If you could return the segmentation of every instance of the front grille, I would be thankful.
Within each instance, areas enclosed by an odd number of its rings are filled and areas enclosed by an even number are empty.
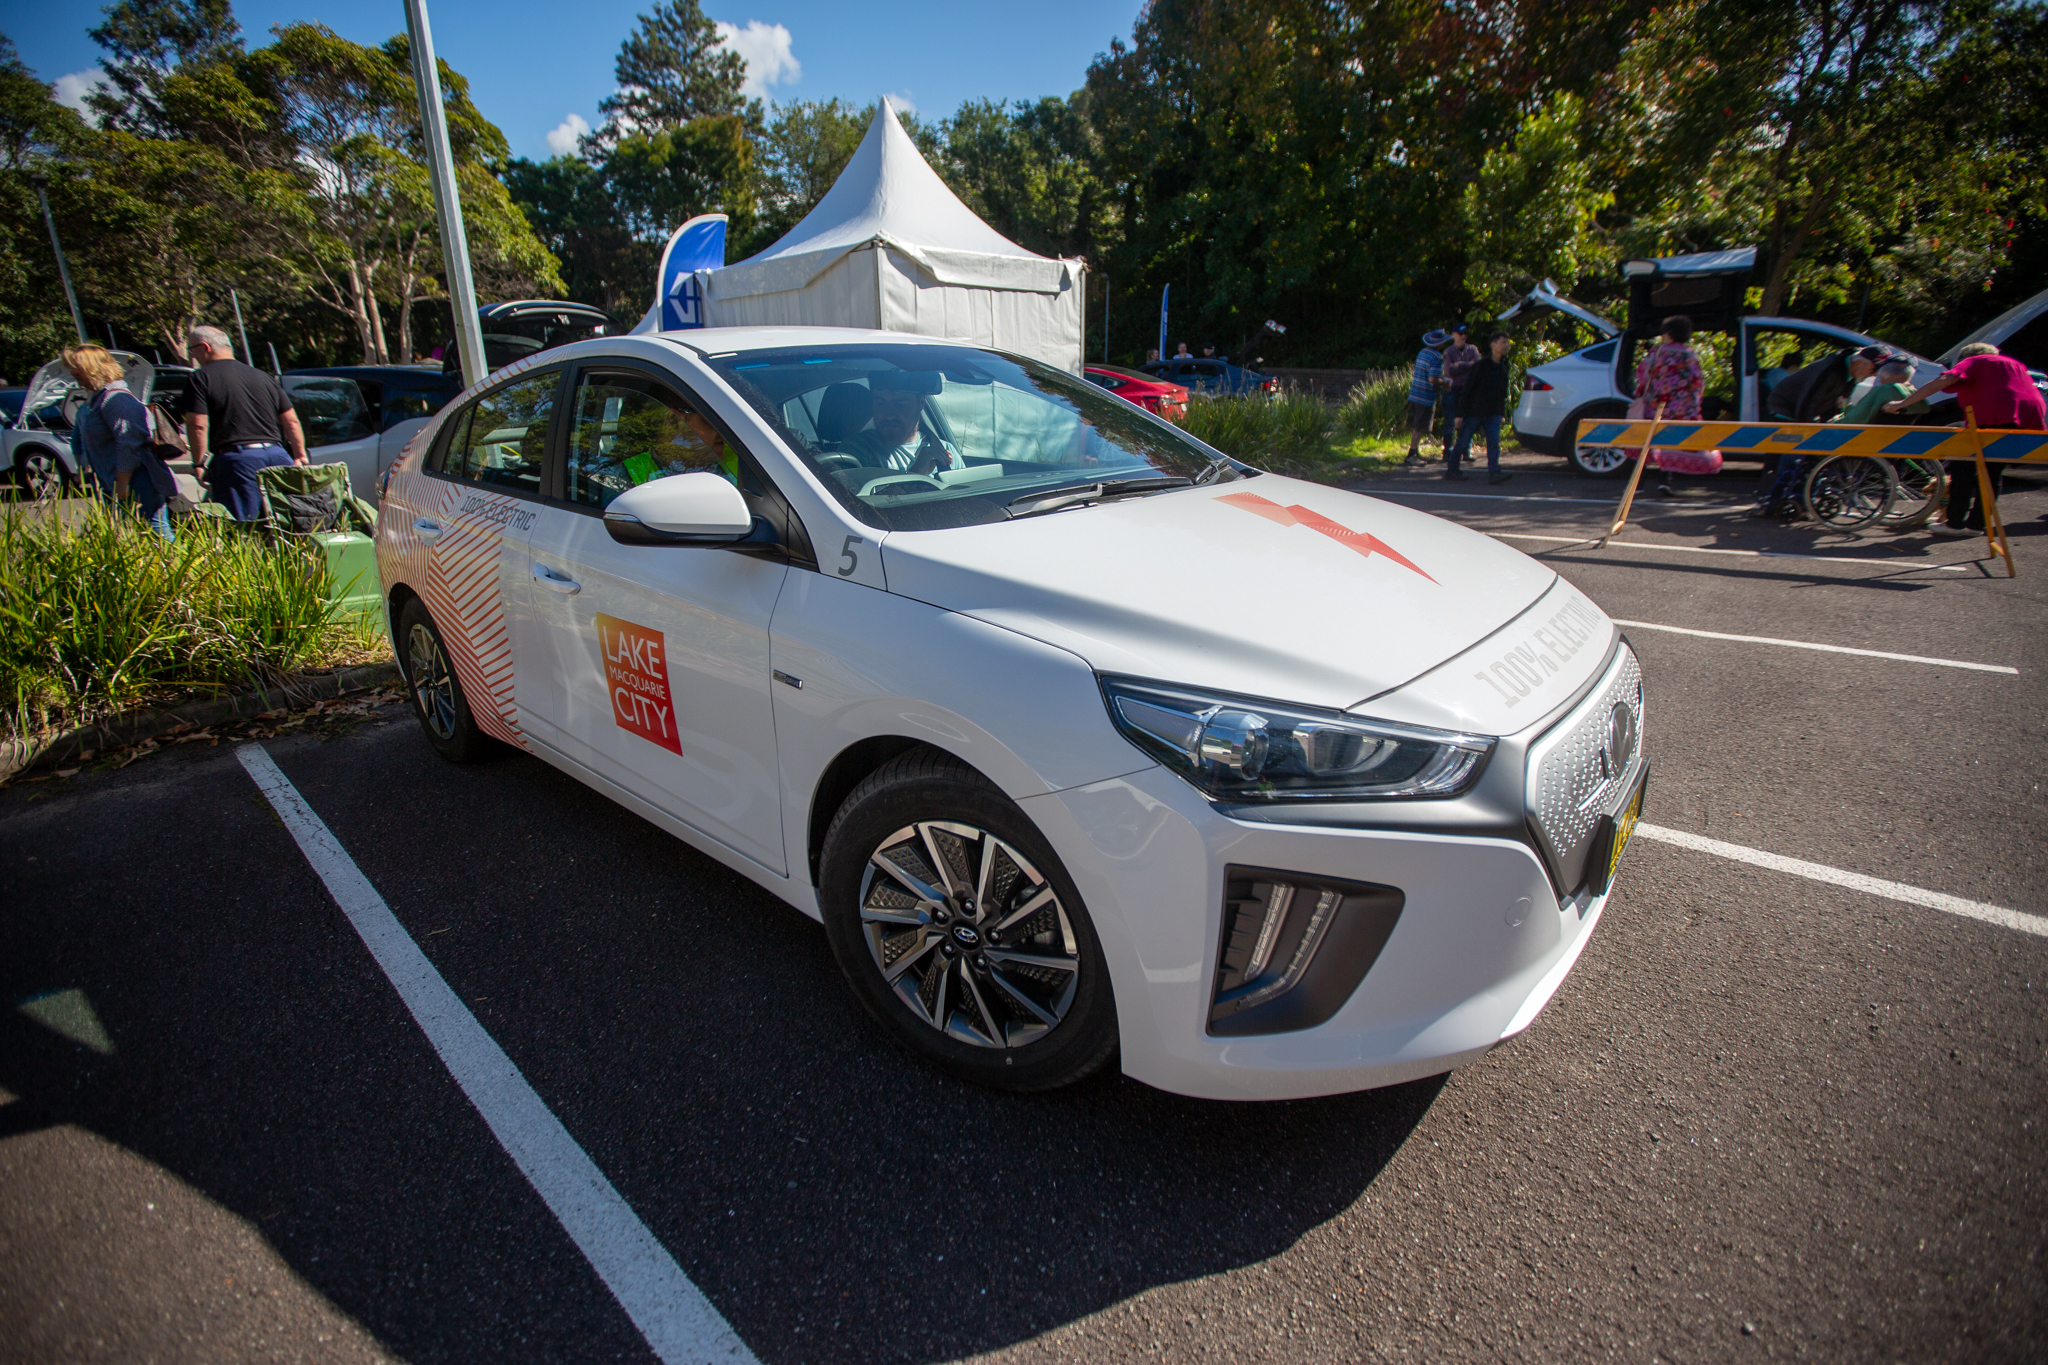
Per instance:
[[[1587,856],[1604,816],[1614,816],[1630,793],[1643,765],[1644,702],[1641,671],[1633,652],[1624,643],[1608,671],[1582,702],[1532,746],[1529,754],[1526,799],[1530,822],[1539,845],[1563,894],[1571,895],[1585,882]],[[1617,728],[1616,707],[1625,709],[1633,741],[1617,766],[1611,751]]]

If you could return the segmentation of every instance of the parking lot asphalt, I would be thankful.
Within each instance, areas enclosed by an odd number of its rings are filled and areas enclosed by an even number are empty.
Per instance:
[[[945,1081],[892,1050],[846,994],[815,923],[534,758],[447,766],[398,707],[341,738],[276,738],[265,746],[445,979],[661,1244],[762,1361],[1165,1360],[2036,1360],[2047,1339],[2048,938],[1641,837],[1581,965],[1528,1033],[1452,1076],[1361,1094],[1266,1106],[1189,1101],[1108,1074],[1067,1092],[1019,1099]],[[0,1358],[12,1360],[646,1360],[652,1351],[460,1089],[228,744],[0,793]],[[2015,477],[2005,500],[2021,577],[1986,568],[1982,541],[1828,536],[1744,519],[1748,474],[1695,482],[1595,551],[1616,491],[1525,456],[1505,486],[1395,472],[1360,488],[1518,540],[1625,621],[1648,677],[1651,824],[2040,916],[2048,912],[2041,843],[2048,664],[2048,490]],[[2015,674],[1672,633],[1655,625],[2015,668]]]

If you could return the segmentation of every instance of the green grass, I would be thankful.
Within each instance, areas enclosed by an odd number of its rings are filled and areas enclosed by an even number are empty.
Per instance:
[[[21,735],[77,724],[144,702],[192,691],[212,692],[276,683],[294,671],[358,659],[383,650],[376,624],[336,614],[324,557],[297,545],[203,518],[180,523],[175,544],[166,544],[132,518],[95,505],[61,516],[12,509],[0,513],[0,731]]]
[[[1197,438],[1219,450],[1269,471],[1322,482],[1342,482],[1399,462],[1406,453],[1405,408],[1408,379],[1398,373],[1356,386],[1343,403],[1334,407],[1303,390],[1283,390],[1273,396],[1219,397],[1191,394],[1185,426]]]

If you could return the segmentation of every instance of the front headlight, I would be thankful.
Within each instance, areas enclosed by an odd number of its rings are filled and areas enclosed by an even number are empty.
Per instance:
[[[1409,799],[1453,797],[1471,788],[1495,742],[1489,737],[1354,719],[1341,712],[1324,712],[1104,675],[1100,680],[1112,721],[1125,736],[1215,800],[1245,802],[1299,799]]]

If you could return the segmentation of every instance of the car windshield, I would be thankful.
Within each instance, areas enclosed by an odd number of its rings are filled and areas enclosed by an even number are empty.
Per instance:
[[[1254,474],[1175,427],[1077,377],[1029,360],[969,347],[868,343],[729,353],[708,361],[771,425],[857,518],[890,531],[939,529],[979,524]]]

